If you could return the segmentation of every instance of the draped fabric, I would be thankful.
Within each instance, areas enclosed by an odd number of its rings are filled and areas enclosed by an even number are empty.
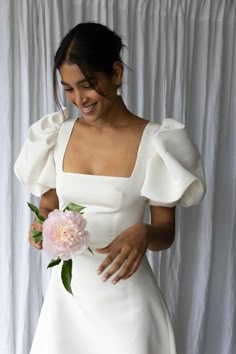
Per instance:
[[[92,21],[104,23],[120,34],[126,46],[123,51],[123,60],[126,66],[122,88],[122,95],[130,110],[143,117],[161,123],[165,117],[171,117],[185,124],[191,137],[199,147],[205,166],[207,193],[202,205],[195,207],[177,209],[176,241],[171,249],[158,253],[148,252],[148,256],[169,308],[175,330],[178,354],[234,354],[236,346],[236,309],[235,305],[236,291],[235,280],[236,266],[235,257],[236,251],[235,238],[236,220],[235,216],[236,200],[236,118],[236,72],[235,43],[236,2],[231,0],[121,0],[52,0],[0,0],[0,42],[1,46],[0,61],[1,74],[0,96],[1,118],[0,140],[1,150],[1,181],[0,186],[2,206],[0,216],[1,233],[0,242],[0,278],[1,282],[0,321],[0,354],[27,354],[29,350],[49,277],[49,272],[46,268],[48,259],[44,254],[31,248],[27,240],[31,216],[26,204],[29,200],[36,202],[16,179],[13,173],[13,164],[25,139],[29,125],[45,114],[56,110],[53,98],[52,77],[53,56],[62,36],[78,22]],[[71,116],[77,113],[70,106]]]

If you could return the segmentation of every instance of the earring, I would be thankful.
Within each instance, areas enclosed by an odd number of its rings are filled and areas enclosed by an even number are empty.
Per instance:
[[[116,92],[117,96],[121,96],[121,92],[120,87],[118,87]]]

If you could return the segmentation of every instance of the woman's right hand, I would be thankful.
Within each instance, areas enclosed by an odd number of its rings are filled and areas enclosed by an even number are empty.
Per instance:
[[[37,243],[35,243],[35,242],[32,236],[33,236],[32,234],[33,230],[42,231],[42,224],[40,224],[36,219],[32,224],[29,231],[29,235],[28,239],[31,245],[37,249],[42,249],[42,241],[41,241]]]
[[[58,197],[56,193],[56,189],[50,189],[50,190],[44,193],[41,197],[40,201],[39,210],[40,214],[47,218],[49,213],[55,209],[59,209],[59,202]],[[42,249],[42,241],[35,243],[35,242],[32,236],[32,231],[35,230],[42,231],[42,224],[40,224],[35,218],[35,220],[32,224],[29,231],[29,235],[28,239],[31,245],[37,249]]]

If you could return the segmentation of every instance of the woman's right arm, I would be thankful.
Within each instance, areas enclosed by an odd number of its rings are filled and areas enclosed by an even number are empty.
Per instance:
[[[59,209],[59,203],[58,198],[56,193],[56,189],[50,189],[50,190],[43,194],[41,197],[39,205],[39,210],[40,214],[47,218],[48,214],[55,209]],[[42,224],[40,224],[36,219],[32,224],[30,228],[29,235],[28,239],[32,246],[38,249],[42,249],[42,242],[35,243],[32,237],[32,231],[35,230],[41,231],[42,229]]]

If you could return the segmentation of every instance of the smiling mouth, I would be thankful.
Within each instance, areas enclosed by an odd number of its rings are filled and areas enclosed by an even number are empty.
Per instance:
[[[88,113],[95,107],[97,103],[92,104],[87,106],[84,106],[80,107],[81,111],[84,113]]]

